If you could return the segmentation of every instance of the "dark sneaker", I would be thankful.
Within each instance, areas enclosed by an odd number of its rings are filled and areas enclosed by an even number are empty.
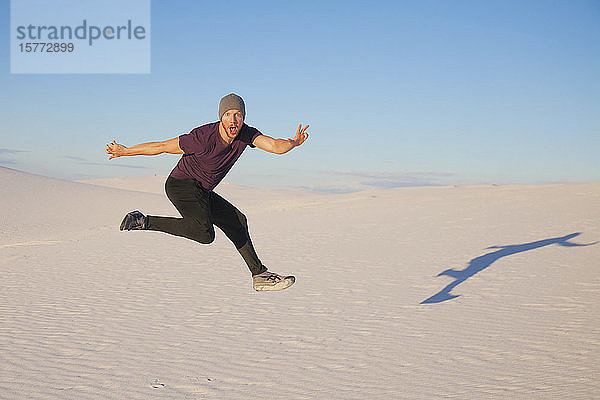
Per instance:
[[[120,231],[126,230],[130,231],[131,230],[142,230],[146,229],[146,216],[139,211],[134,211],[127,214],[124,218],[120,226]]]
[[[275,273],[268,271],[266,271],[258,275],[253,276],[253,288],[257,291],[276,291],[285,289],[294,284],[295,280],[295,276],[282,276]]]

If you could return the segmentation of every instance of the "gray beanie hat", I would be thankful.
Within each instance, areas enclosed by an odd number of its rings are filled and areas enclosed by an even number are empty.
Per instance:
[[[245,119],[246,114],[245,109],[245,105],[243,99],[239,96],[233,93],[232,93],[223,97],[220,101],[218,114],[219,116],[219,120],[221,120],[223,115],[229,110],[235,109],[240,110],[242,114]]]

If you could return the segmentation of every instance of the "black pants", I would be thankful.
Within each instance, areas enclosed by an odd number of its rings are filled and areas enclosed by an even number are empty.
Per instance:
[[[221,229],[233,243],[244,259],[253,276],[268,270],[262,264],[255,252],[249,234],[246,216],[226,200],[214,192],[205,190],[198,181],[191,179],[176,179],[168,176],[165,186],[167,196],[179,212],[183,218],[148,216],[146,226],[148,230],[159,231],[187,238],[203,244],[211,244],[215,238],[214,224]]]

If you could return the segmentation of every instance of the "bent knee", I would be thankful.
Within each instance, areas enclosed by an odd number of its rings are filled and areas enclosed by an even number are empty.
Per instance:
[[[215,234],[214,230],[207,230],[203,231],[198,231],[194,232],[192,239],[202,244],[211,244],[215,239]]]
[[[191,222],[186,225],[187,234],[186,236],[191,239],[202,244],[211,244],[215,239],[215,233],[214,228],[203,225],[196,222]]]
[[[248,225],[247,221],[247,217],[241,212],[238,210],[236,210],[237,217],[242,226],[246,228]]]

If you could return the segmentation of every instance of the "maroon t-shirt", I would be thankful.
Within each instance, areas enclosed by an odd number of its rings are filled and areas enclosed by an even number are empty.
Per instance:
[[[251,144],[256,137],[262,134],[257,129],[244,124],[234,141],[230,144],[226,143],[220,135],[218,130],[219,122],[214,122],[195,128],[188,134],[180,135],[179,140],[179,145],[184,154],[169,176],[178,179],[197,179],[205,190],[211,191],[219,184],[235,163],[247,146],[255,147]]]

